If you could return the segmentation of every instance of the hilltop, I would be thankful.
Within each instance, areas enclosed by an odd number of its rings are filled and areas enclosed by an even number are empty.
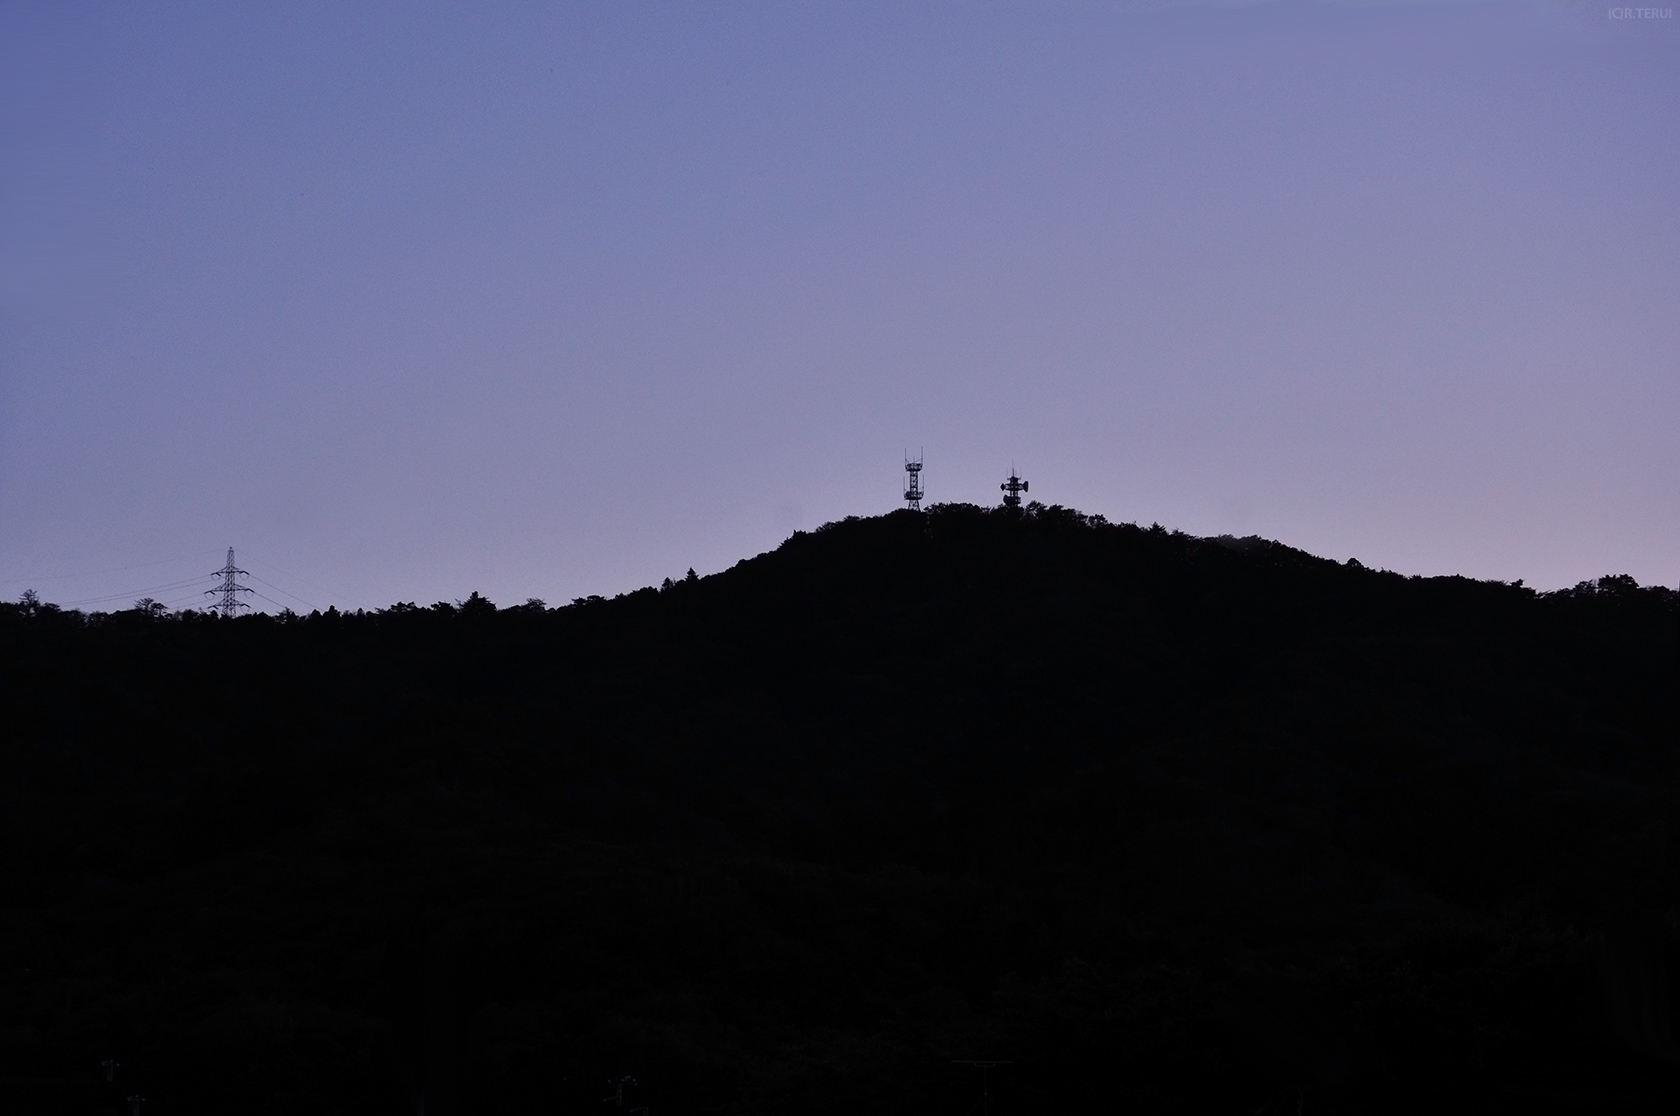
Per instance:
[[[634,1076],[627,1104],[677,1112],[970,1111],[979,1078],[957,1060],[994,1059],[995,1112],[1091,1107],[1245,1112],[1300,1097],[1304,1112],[1590,1103],[1663,1104],[1675,1097],[1674,949],[1680,937],[1673,845],[1680,594],[1613,576],[1557,593],[1463,578],[1417,578],[1326,560],[1266,539],[1199,538],[1031,504],[1023,513],[944,505],[830,524],[718,574],[556,608],[484,600],[303,616],[83,615],[40,606],[0,605],[0,798],[4,811],[0,1086],[41,1111],[102,1112],[127,1093],[90,1080],[106,1057],[157,1112],[410,1111],[424,1089],[427,1112],[602,1111],[603,1080]]]

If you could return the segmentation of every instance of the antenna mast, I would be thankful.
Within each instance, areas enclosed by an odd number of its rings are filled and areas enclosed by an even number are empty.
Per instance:
[[[918,458],[913,460],[908,459],[907,454],[904,467],[908,475],[907,484],[903,497],[907,501],[909,511],[921,511],[921,501],[925,494],[920,482],[920,473],[923,467],[922,457],[919,452]]]
[[[212,575],[222,578],[221,583],[217,588],[205,591],[207,596],[220,597],[219,602],[211,606],[211,611],[219,611],[224,618],[232,618],[238,609],[251,607],[237,598],[239,593],[253,593],[252,589],[238,583],[237,578],[241,576],[248,576],[247,572],[236,567],[234,557],[234,549],[230,547],[227,553],[226,566]]]
[[[1013,465],[1007,480],[1000,485],[1000,489],[1004,492],[1003,504],[1005,508],[1018,509],[1021,505],[1021,493],[1028,491],[1029,483],[1019,477]]]
[[[982,1088],[982,1116],[990,1116],[991,1098],[989,1088],[989,1072],[994,1068],[1005,1065],[1013,1065],[1013,1061],[985,1060],[957,1060],[951,1064],[964,1064],[972,1066],[981,1071]]]

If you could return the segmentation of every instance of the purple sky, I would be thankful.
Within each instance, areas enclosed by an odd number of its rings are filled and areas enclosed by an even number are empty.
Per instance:
[[[1553,588],[1610,572],[1674,585],[1680,570],[1680,21],[1601,3],[1222,6],[625,3],[512,5],[12,4],[0,8],[0,593],[117,609],[143,594],[187,604],[232,544],[268,609],[487,596],[502,603],[624,591],[693,568],[710,573],[824,521],[898,506],[903,451],[925,448],[930,499],[992,503],[1013,462],[1044,501],[1201,534],[1252,534],[1406,573],[1460,573]]]

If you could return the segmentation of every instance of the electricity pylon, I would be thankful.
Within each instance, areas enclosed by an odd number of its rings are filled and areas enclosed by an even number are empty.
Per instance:
[[[230,547],[227,553],[226,565],[211,576],[221,577],[221,583],[217,588],[205,591],[207,596],[220,597],[219,602],[211,606],[211,611],[219,611],[224,618],[232,618],[238,609],[251,607],[237,598],[239,593],[251,593],[255,591],[238,583],[237,578],[241,576],[248,576],[247,572],[236,567],[234,559],[234,549]]]

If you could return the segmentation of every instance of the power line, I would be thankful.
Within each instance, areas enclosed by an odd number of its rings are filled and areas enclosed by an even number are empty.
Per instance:
[[[38,577],[31,577],[0,579],[0,585],[21,584],[99,576],[112,573],[188,561],[195,561],[213,552],[204,551],[182,557],[82,573],[71,573],[47,575]]]
[[[82,605],[102,603],[116,600],[127,599],[154,593],[164,593],[182,589],[195,584],[201,584],[205,577],[201,575],[186,580],[70,601],[61,603],[63,607],[76,607]]]
[[[259,598],[285,611],[290,611],[290,607],[278,602],[255,590],[250,590]],[[309,606],[313,609],[315,606]]]
[[[171,599],[161,602],[171,607],[199,598],[197,593],[174,597],[175,592],[203,583],[203,576],[219,577],[223,582],[215,588],[205,591],[205,595],[222,595],[224,600],[210,606],[211,611],[222,611],[225,603],[226,569],[212,574],[54,603],[66,608],[105,605],[120,601],[130,601],[145,597],[171,595]],[[250,592],[280,609],[292,607],[237,583],[238,578],[249,577],[310,610],[317,610],[319,606],[287,589],[243,570],[236,569],[235,593]],[[263,562],[275,572],[334,597],[348,605],[355,604],[347,598],[320,587]],[[117,572],[166,564],[162,562],[136,564],[102,572]],[[91,574],[53,575],[57,578],[95,576]],[[18,579],[19,582],[47,579]]]
[[[316,605],[288,591],[253,574],[253,579],[285,595],[311,609],[318,609]],[[271,602],[278,604],[260,593],[256,594]],[[279,607],[290,607],[282,605]]]
[[[314,584],[302,578],[284,571],[265,559],[257,559],[257,564],[263,565],[275,572],[299,583],[335,598],[344,603],[352,605],[357,603],[342,595]],[[278,586],[270,586],[278,589]]]

